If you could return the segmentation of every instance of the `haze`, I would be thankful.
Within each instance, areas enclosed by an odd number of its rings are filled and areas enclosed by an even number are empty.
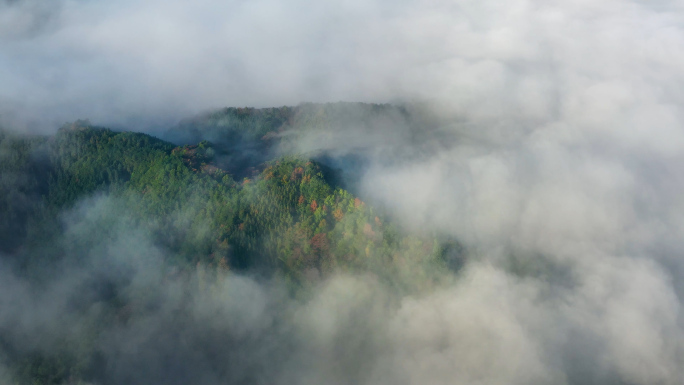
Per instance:
[[[64,123],[84,118],[102,126],[160,134],[190,115],[227,106],[261,107],[344,101],[395,103],[421,112],[436,122],[420,139],[388,121],[369,134],[355,127],[326,131],[326,137],[303,137],[283,152],[309,152],[328,155],[361,154],[369,161],[357,181],[360,195],[385,208],[407,229],[434,231],[460,240],[468,250],[464,268],[447,283],[426,293],[402,296],[367,276],[341,275],[317,284],[317,294],[303,303],[284,298],[278,285],[239,276],[214,297],[199,295],[191,313],[197,323],[186,333],[188,352],[170,343],[180,357],[192,357],[184,374],[199,384],[218,383],[213,367],[188,351],[201,348],[212,333],[248,336],[239,341],[246,350],[234,383],[441,384],[679,384],[684,376],[684,167],[684,3],[677,1],[578,0],[558,1],[489,0],[469,1],[178,1],[3,1],[0,12],[0,125],[21,132],[53,132]],[[172,316],[162,305],[157,314],[113,336],[108,354],[124,356],[111,383],[165,382],[159,344],[141,352],[125,344],[155,332],[162,341],[177,330],[160,321]],[[142,235],[132,236],[121,226],[105,249],[135,271],[142,285],[159,286],[164,303],[174,302],[177,293],[146,273],[164,254]],[[50,318],[65,311],[58,304],[35,316],[35,309],[52,302],[50,295],[26,296],[26,303],[0,312],[0,327],[18,319],[30,320],[21,335],[48,328]],[[107,196],[84,201],[70,216],[69,228],[84,229],[101,215],[117,216]],[[74,291],[77,272],[56,286]],[[519,274],[519,265],[542,266],[536,274]],[[140,368],[132,357],[149,359],[160,367]],[[12,291],[24,286],[3,272]],[[232,290],[247,294],[241,301],[226,295]],[[1,294],[0,309],[12,296]],[[284,326],[272,320],[285,317]]]

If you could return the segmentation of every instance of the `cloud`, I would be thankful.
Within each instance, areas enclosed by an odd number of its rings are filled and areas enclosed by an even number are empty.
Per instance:
[[[51,254],[62,258],[45,266],[40,284],[5,264],[0,265],[0,289],[1,374],[17,368],[16,355],[29,353],[61,358],[92,383],[131,383],[202,384],[260,382],[272,383],[409,384],[492,383],[496,384],[675,383],[681,378],[682,337],[680,315],[681,303],[671,284],[672,278],[655,259],[595,254],[577,255],[565,273],[542,267],[535,272],[512,269],[485,254],[469,260],[457,279],[426,292],[401,293],[370,275],[336,275],[320,281],[293,298],[284,282],[230,274],[216,274],[199,268],[182,272],[163,262],[166,251],[155,245],[148,226],[132,220],[121,200],[100,196],[85,200],[61,215],[63,231],[52,245]],[[523,255],[523,262],[542,262],[544,258]]]
[[[679,64],[682,60],[680,10],[675,2],[645,3],[612,0],[598,5],[585,2],[483,1],[328,2],[324,4],[301,0],[286,3],[264,0],[253,2],[120,1],[116,3],[64,0],[49,3],[28,1],[5,2],[0,9],[5,24],[0,75],[5,119],[49,128],[75,118],[89,118],[98,124],[121,125],[140,123],[170,124],[192,112],[225,105],[274,106],[310,101],[378,101],[426,99],[443,103],[450,113],[464,114],[498,124],[511,118],[535,122],[553,120],[562,115],[581,115],[587,125],[600,109],[630,108],[630,103],[643,105],[643,111],[631,110],[646,120],[669,110],[653,110],[663,97],[681,101]]]
[[[684,173],[684,109],[684,9],[677,1],[529,1],[271,2],[172,1],[64,2],[46,8],[36,2],[5,2],[0,8],[0,20],[11,20],[12,28],[0,28],[1,113],[6,122],[28,128],[50,129],[65,121],[87,116],[99,124],[140,127],[169,124],[184,115],[210,107],[230,105],[270,106],[311,101],[421,101],[435,123],[419,142],[406,125],[395,131],[390,121],[359,144],[359,130],[329,132],[300,145],[337,155],[357,151],[368,154],[370,165],[361,178],[360,191],[409,227],[434,230],[461,239],[469,249],[469,261],[455,284],[405,298],[367,277],[336,277],[319,285],[317,293],[304,303],[282,298],[277,285],[235,276],[218,286],[217,295],[191,291],[189,303],[182,298],[185,286],[166,282],[152,291],[160,306],[99,341],[112,365],[102,372],[119,382],[145,381],[211,383],[227,377],[233,382],[412,384],[435,383],[598,383],[675,384],[682,378],[684,335],[682,319],[684,227]],[[57,316],[65,316],[63,303],[25,292],[23,282],[1,280],[28,301],[2,313],[5,328],[16,323],[6,316],[22,317],[23,336],[39,332]],[[147,257],[163,253],[144,241],[118,242],[114,239],[102,244],[97,254]],[[134,272],[155,271],[129,262],[134,284],[153,288],[164,279]],[[72,293],[83,279],[77,274],[57,283],[55,293]],[[168,376],[161,369],[180,368]]]

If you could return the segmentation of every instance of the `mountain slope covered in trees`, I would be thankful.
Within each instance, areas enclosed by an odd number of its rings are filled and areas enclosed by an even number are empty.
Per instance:
[[[351,121],[373,121],[369,114],[390,121],[402,111],[386,106],[348,105],[306,106],[297,108],[265,109],[229,109],[184,122],[167,135],[177,137],[180,132],[200,143],[177,145],[142,133],[118,132],[80,121],[65,126],[52,136],[23,136],[0,130],[0,222],[0,250],[4,264],[39,286],[47,287],[62,268],[82,264],[109,265],[110,245],[120,241],[123,227],[159,250],[163,260],[162,278],[201,288],[232,271],[282,279],[295,294],[310,283],[339,272],[359,272],[372,275],[402,290],[414,290],[434,285],[441,272],[457,267],[460,250],[458,243],[425,233],[411,234],[396,225],[380,211],[343,188],[338,172],[305,154],[281,154],[275,149],[295,137],[280,134],[296,129],[309,131]],[[55,384],[99,380],[97,340],[109,328],[148,311],[135,305],[143,293],[131,289],[129,278],[113,278],[107,273],[105,278],[92,278],[89,297],[75,299],[74,312],[89,320],[89,337],[65,338],[59,352],[48,354],[21,341],[0,337],[0,350],[12,370],[11,377],[19,383]],[[74,226],[74,218],[85,215],[88,226]],[[92,306],[97,303],[104,309],[92,315]],[[131,254],[145,253],[130,246]],[[216,142],[201,140],[211,136]]]

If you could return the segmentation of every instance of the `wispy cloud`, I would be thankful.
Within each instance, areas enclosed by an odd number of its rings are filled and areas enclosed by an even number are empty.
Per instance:
[[[684,8],[678,1],[434,1],[314,2],[122,1],[115,3],[70,0],[52,3],[17,1],[0,4],[0,113],[5,124],[32,129],[52,129],[65,121],[88,117],[97,123],[142,128],[171,124],[180,117],[206,108],[230,105],[272,106],[310,101],[426,101],[439,127],[423,134],[438,138],[420,142],[421,151],[414,151],[415,138],[386,125],[359,147],[359,130],[335,131],[325,144],[302,142],[302,146],[335,152],[368,151],[371,163],[361,182],[363,194],[382,204],[409,227],[431,228],[463,240],[471,252],[462,277],[453,285],[422,296],[400,298],[366,277],[339,277],[321,284],[321,293],[305,304],[288,302],[262,284],[241,278],[225,291],[243,290],[250,303],[233,305],[222,297],[201,298],[193,311],[202,320],[182,340],[166,345],[137,337],[173,334],[153,317],[112,334],[111,353],[125,362],[111,372],[117,375],[138,357],[156,357],[169,347],[197,354],[188,363],[202,362],[202,346],[215,332],[248,347],[243,358],[219,348],[217,357],[228,357],[246,381],[261,372],[270,382],[299,383],[573,383],[677,384],[683,376],[684,336],[682,322],[684,226],[684,129]],[[374,158],[376,146],[391,146],[391,160]],[[195,383],[213,383],[212,369],[197,363],[207,377]],[[264,304],[271,301],[290,309],[274,313]],[[33,298],[16,315],[44,304]],[[167,321],[174,313],[163,308],[153,316]],[[268,323],[287,318],[285,333]],[[269,360],[282,364],[272,371],[263,370]],[[271,359],[284,351],[289,360]],[[148,378],[159,380],[152,366]],[[112,377],[128,383],[129,377]]]

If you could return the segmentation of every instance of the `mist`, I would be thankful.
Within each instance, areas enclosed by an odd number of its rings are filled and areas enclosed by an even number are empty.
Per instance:
[[[684,90],[684,6],[677,1],[410,1],[390,2],[230,1],[50,1],[0,2],[0,125],[22,132],[51,132],[64,123],[85,117],[100,125],[157,133],[196,113],[225,106],[276,106],[330,101],[393,102],[420,118],[408,123],[397,117],[360,126],[322,127],[316,133],[283,132],[288,141],[280,153],[314,153],[343,168],[349,154],[365,160],[353,176],[357,192],[410,230],[432,231],[460,240],[467,250],[463,267],[431,290],[400,294],[373,275],[341,273],[312,283],[303,296],[292,296],[282,280],[229,272],[210,279],[197,272],[177,273],[163,260],[167,251],[153,242],[148,229],[132,226],[110,196],[90,197],[62,215],[64,260],[50,281],[39,287],[8,264],[0,266],[0,382],[12,383],[4,364],[13,351],[80,352],[65,341],[89,340],[102,363],[88,363],[94,383],[211,384],[223,383],[344,384],[678,384],[684,376],[684,258]],[[138,307],[134,313],[102,305],[115,292]],[[112,316],[116,319],[96,339],[88,340],[89,323]],[[105,223],[109,236],[91,244],[95,229]]]
[[[142,129],[165,127],[188,115],[208,109],[229,106],[265,107],[340,100],[370,102],[421,101],[444,105],[448,114],[464,114],[482,121],[499,135],[508,136],[512,125],[525,132],[543,122],[562,120],[568,115],[581,122],[608,127],[611,123],[598,120],[604,113],[616,115],[621,108],[631,111],[632,117],[648,120],[653,114],[671,131],[676,131],[676,104],[681,101],[681,6],[676,2],[611,1],[594,4],[582,1],[548,2],[523,1],[335,2],[323,4],[307,1],[283,2],[267,1],[237,2],[125,1],[110,4],[98,1],[4,1],[0,6],[2,51],[1,67],[3,120],[25,127],[45,130],[81,118],[90,118],[95,124]],[[632,129],[630,137],[638,142],[642,130]]]

